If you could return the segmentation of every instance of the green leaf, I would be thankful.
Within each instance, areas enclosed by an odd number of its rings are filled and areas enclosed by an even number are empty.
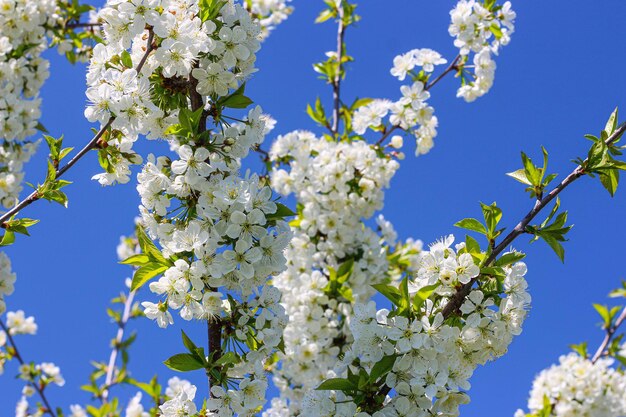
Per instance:
[[[225,107],[229,108],[244,109],[253,103],[251,99],[243,95],[238,95],[233,94],[220,103]]]
[[[414,296],[413,303],[416,309],[419,310],[426,300],[434,293],[441,283],[438,283],[420,288]]]
[[[573,351],[577,353],[583,358],[587,358],[588,356],[588,345],[587,341],[577,345],[575,344],[570,345],[570,347]]]
[[[526,185],[532,185],[526,176],[525,170],[523,168],[506,174],[507,175],[522,183]]]
[[[124,50],[121,55],[121,61],[123,65],[127,68],[133,68],[132,58],[129,52],[125,50]]]
[[[119,262],[120,264],[138,266],[142,266],[150,262],[150,260],[151,260],[149,256],[145,254],[135,254],[137,255],[133,255],[128,258],[124,260]]]
[[[385,356],[373,366],[371,371],[369,380],[374,383],[384,376],[392,370],[398,355],[389,355]]]
[[[198,360],[194,355],[184,353],[186,354],[177,354],[171,357],[163,362],[167,367],[173,370],[181,372],[186,372],[205,368],[204,367],[204,364]]]
[[[599,174],[599,178],[601,182],[605,189],[609,192],[612,198],[614,196],[618,186],[619,180],[619,172],[617,169],[613,169]]]
[[[227,365],[234,364],[241,362],[241,360],[237,354],[231,351],[224,353],[216,362],[215,360],[215,365],[219,366],[223,366]]]
[[[487,237],[491,240],[496,238],[501,232],[501,230],[496,232],[496,228],[502,217],[502,209],[498,208],[495,202],[490,205],[486,205],[481,203],[483,214],[487,228]]]
[[[353,383],[346,379],[340,378],[331,378],[321,383],[315,390],[330,390],[349,391],[353,391],[357,389],[357,386],[353,384]]]
[[[0,246],[8,246],[14,243],[15,241],[15,233],[9,230],[5,230],[5,232],[0,242]]]
[[[596,310],[603,320],[603,328],[606,329],[610,328],[612,321],[612,316],[607,306],[598,304],[593,304],[593,306]]]
[[[541,235],[541,236],[546,243],[550,246],[557,255],[561,261],[562,262],[564,262],[564,249],[560,243],[554,238],[548,235]]]
[[[194,354],[197,347],[193,342],[186,334],[181,328],[181,333],[184,346],[188,349],[190,353]]]
[[[521,252],[517,252],[513,251],[515,252],[510,252],[503,255],[494,263],[495,266],[499,266],[502,267],[506,266],[511,265],[525,258],[527,256]]]
[[[277,208],[276,212],[271,214],[271,217],[283,218],[287,217],[291,217],[296,215],[297,214],[290,209],[290,208],[285,205],[280,203],[276,203]]]
[[[346,261],[342,263],[339,267],[337,271],[337,281],[340,283],[345,283],[352,273],[354,268],[354,260],[355,259],[351,258]]]
[[[172,263],[163,257],[161,252],[147,235],[142,227],[138,225],[136,232],[140,247],[143,253],[147,255],[154,261],[162,265],[171,265]]]
[[[131,287],[131,291],[135,291],[142,287],[144,284],[153,278],[165,272],[170,267],[157,263],[150,263],[145,265],[144,265],[136,271],[133,277]]]
[[[396,306],[400,306],[400,301],[401,295],[399,290],[395,287],[390,285],[384,284],[375,284],[371,286],[377,290],[380,294],[384,296],[388,299]]]
[[[472,218],[466,218],[454,224],[454,226],[465,229],[474,231],[482,234],[487,236],[487,230],[481,222],[476,219]]]
[[[49,133],[47,129],[45,127],[41,122],[37,122],[37,126],[36,124],[35,129],[44,133]]]
[[[608,137],[616,130],[618,123],[618,108],[616,107],[610,116],[605,126],[604,131]]]

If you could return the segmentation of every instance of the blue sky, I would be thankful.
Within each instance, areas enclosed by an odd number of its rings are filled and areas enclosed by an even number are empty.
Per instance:
[[[503,174],[518,169],[521,149],[538,159],[542,144],[550,151],[552,168],[563,177],[573,169],[572,159],[585,154],[588,144],[581,135],[598,132],[615,106],[621,106],[626,114],[625,39],[621,29],[626,3],[620,0],[598,2],[518,0],[513,5],[518,14],[516,34],[498,58],[495,86],[488,95],[469,105],[454,97],[458,81],[448,77],[433,90],[431,102],[441,123],[434,150],[416,159],[410,150],[387,194],[384,215],[393,222],[402,237],[417,237],[428,243],[455,230],[452,224],[463,217],[480,217],[479,202],[497,201],[504,211],[503,223],[512,228],[532,205],[521,185]],[[68,209],[42,202],[29,207],[22,215],[43,220],[31,230],[32,238],[21,238],[7,250],[18,278],[15,294],[8,298],[9,309],[22,309],[38,318],[39,335],[17,338],[26,359],[55,362],[61,367],[68,384],[62,389],[50,388],[51,403],[61,406],[87,402],[90,396],[77,388],[87,381],[91,360],[106,360],[115,329],[104,312],[109,299],[117,295],[130,271],[116,262],[115,249],[120,235],[130,232],[139,201],[133,183],[106,189],[88,178],[99,171],[95,155],[88,156],[67,175],[75,183],[66,189],[71,202]],[[523,238],[514,245],[527,252],[528,276],[533,304],[522,335],[514,341],[507,356],[478,370],[472,380],[471,404],[462,408],[462,416],[511,416],[516,408],[524,406],[534,375],[568,351],[567,345],[587,340],[596,347],[602,336],[591,302],[607,302],[606,295],[623,277],[624,236],[626,232],[626,189],[612,199],[596,180],[582,179],[562,195],[562,206],[569,211],[574,228],[568,237],[565,265],[542,242],[530,245]],[[394,56],[414,48],[432,47],[450,59],[457,55],[447,31],[452,1],[364,0],[359,8],[363,20],[347,34],[348,49],[357,61],[350,66],[344,88],[345,97],[397,97],[400,84],[388,74]],[[329,101],[330,89],[317,79],[310,65],[334,47],[335,28],[332,24],[312,25],[322,1],[295,1],[296,13],[275,31],[258,55],[258,72],[248,84],[248,94],[278,120],[275,135],[298,129],[317,129],[305,113],[306,104],[319,96]],[[43,122],[53,135],[65,134],[67,145],[79,147],[90,139],[90,125],[84,118],[84,66],[73,67],[51,52],[52,76],[43,89]],[[131,370],[136,378],[148,378],[157,372],[165,379],[172,374],[160,362],[180,350],[179,324],[163,331],[145,319],[130,326],[139,330],[139,338],[131,353]],[[13,379],[16,367],[10,366],[0,381],[0,415],[11,415],[22,385]],[[27,166],[27,178],[34,183],[44,177],[44,151]],[[198,342],[206,332],[203,323],[185,324],[185,329]],[[139,149],[155,152],[164,151],[165,146],[151,143]],[[195,375],[199,384],[204,384],[204,377]]]

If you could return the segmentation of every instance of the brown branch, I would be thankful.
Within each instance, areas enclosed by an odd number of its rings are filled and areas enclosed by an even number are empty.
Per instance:
[[[534,206],[509,234],[495,247],[484,263],[484,266],[488,266],[518,237],[526,232],[526,228],[529,224],[539,213],[567,187],[579,178],[586,174],[582,167],[584,163],[578,166],[556,187],[549,193],[536,201]],[[448,317],[460,307],[471,291],[473,285],[481,276],[479,275],[463,286],[454,294],[443,309],[443,314],[446,319]],[[613,144],[626,130],[626,123],[622,123],[617,129],[606,141],[607,146]]]
[[[40,384],[35,383],[35,381],[29,381],[28,383],[37,391],[46,408],[45,412],[49,414],[53,417],[57,417],[47,398],[44,392],[45,387]],[[4,323],[4,322],[0,320],[0,328],[6,333],[9,343],[13,349],[15,357],[21,365],[25,365],[23,358],[19,352],[18,348],[9,330]]]
[[[207,330],[208,348],[213,362],[219,359],[222,355],[221,343],[222,335],[222,323],[219,317],[213,318],[207,317]],[[192,111],[196,111],[204,107],[204,103],[202,95],[197,91],[198,80],[191,75],[189,76],[189,92]],[[199,122],[198,133],[201,134],[206,131],[206,127],[208,115],[206,111],[203,111]],[[215,397],[211,391],[211,387],[218,384],[219,380],[210,372],[208,374],[209,394],[211,398]],[[208,290],[214,291],[213,287]],[[196,67],[200,66],[197,62]]]
[[[343,1],[341,1],[337,8],[339,20],[338,20],[337,43],[336,57],[338,66],[334,79],[332,83],[333,89],[333,100],[334,104],[333,109],[333,122],[331,130],[334,134],[338,134],[339,124],[339,117],[341,101],[340,97],[341,89],[341,81],[343,73],[343,48],[345,36],[345,31],[346,27],[344,23],[344,18]]]
[[[424,87],[424,91],[428,91],[441,81],[446,75],[453,71],[457,71],[459,67],[457,65],[460,59],[461,59],[461,55],[457,55],[450,65],[436,78],[432,82],[428,84]],[[401,127],[395,124],[392,128],[384,132],[380,139],[376,143],[376,145],[379,146],[395,131]]]
[[[101,27],[103,25],[100,23],[90,23],[80,22],[77,22],[73,23],[67,23],[65,26],[66,29],[83,28],[87,28],[92,29]]]
[[[594,363],[603,355],[609,344],[613,338],[616,332],[621,325],[626,319],[626,307],[624,307],[620,315],[616,320],[610,327],[606,329],[606,334],[601,344],[590,361]]]
[[[56,171],[56,178],[60,177],[71,168],[91,150],[97,146],[99,141],[112,124],[115,119],[115,116],[111,116],[107,122],[90,141],[87,145],[80,150],[66,165]],[[0,217],[0,224],[4,223],[23,209],[41,198],[36,190],[10,210]],[[150,29],[148,37],[146,51],[135,71],[139,73],[143,67],[149,55],[156,47],[153,42],[154,36],[152,29]]]

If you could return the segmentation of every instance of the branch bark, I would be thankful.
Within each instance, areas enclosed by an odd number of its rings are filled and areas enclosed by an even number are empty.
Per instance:
[[[215,361],[222,356],[221,342],[222,336],[222,324],[219,317],[213,318],[209,317],[207,320],[207,328],[208,350],[209,354],[212,354],[212,360]],[[189,92],[192,111],[195,111],[204,107],[204,102],[201,94],[198,93],[196,88],[199,82],[191,74],[189,77]],[[198,133],[200,134],[206,131],[206,127],[208,115],[204,110],[199,122]],[[212,399],[214,396],[211,391],[211,387],[217,384],[218,382],[213,373],[208,373],[209,394]],[[212,288],[209,288],[210,291],[216,291]]]
[[[337,6],[339,19],[337,35],[337,48],[336,52],[338,65],[337,72],[333,81],[333,100],[334,104],[333,109],[333,124],[331,129],[334,134],[338,134],[339,124],[339,115],[341,103],[340,95],[341,91],[341,82],[343,71],[343,48],[345,36],[345,31],[343,1]]]
[[[130,318],[133,303],[136,292],[134,291],[130,291],[124,304],[123,314],[120,322],[118,322],[118,329],[112,351],[111,351],[108,363],[104,389],[102,393],[102,402],[105,403],[108,401],[109,389],[113,384],[113,378],[116,366],[116,362],[120,350],[120,346],[123,341],[125,332],[125,328]]]
[[[585,174],[580,164],[556,187],[552,191],[536,201],[534,206],[515,227],[493,250],[483,265],[488,267],[516,238],[525,233],[526,228],[533,219],[553,200],[564,190],[570,185]],[[480,277],[480,275],[463,286],[454,294],[443,309],[443,314],[444,318],[448,317],[462,305],[465,299],[469,294],[474,284]],[[622,123],[616,130],[606,141],[606,145],[610,145],[618,139],[626,130],[626,123]]]
[[[626,319],[626,307],[624,307],[620,315],[616,320],[614,324],[607,329],[606,330],[606,334],[601,344],[590,361],[595,364],[599,358],[603,356],[605,351],[612,340],[615,334],[618,329]]]
[[[58,178],[62,176],[70,169],[91,150],[97,146],[99,141],[115,120],[113,115],[107,122],[90,141],[87,145],[82,148],[67,164],[56,171],[56,177]],[[40,198],[36,190],[10,210],[0,217],[0,224],[2,224],[28,206],[36,201]],[[150,29],[148,37],[146,51],[135,70],[139,73],[145,64],[146,61],[151,52],[157,48],[153,43],[154,37],[152,29]]]
[[[55,411],[51,406],[45,394],[44,389],[40,384],[37,384],[33,381],[28,382],[38,393],[46,408],[46,412],[53,417],[57,417]],[[6,326],[3,321],[0,320],[0,328],[6,333],[8,341],[14,351],[14,355],[20,364],[21,365],[26,365],[11,334]]]
[[[446,75],[453,71],[456,71],[458,68],[457,64],[461,57],[461,55],[457,55],[450,65],[435,79],[430,83],[424,87],[424,91],[428,91],[441,81]],[[379,147],[391,134],[400,128],[398,125],[394,125],[392,128],[385,132],[383,134],[380,139],[376,143]]]

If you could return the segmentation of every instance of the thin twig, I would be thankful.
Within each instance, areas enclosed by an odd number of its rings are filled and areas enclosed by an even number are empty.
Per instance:
[[[489,266],[515,239],[526,232],[526,228],[533,219],[553,200],[567,187],[579,178],[586,174],[582,167],[583,163],[575,168],[560,184],[549,193],[536,201],[534,206],[509,234],[495,247],[484,263],[485,266]],[[455,293],[444,308],[443,313],[444,318],[448,317],[459,308],[471,291],[473,284],[481,277],[479,275],[463,286]],[[618,139],[626,130],[626,123],[622,123],[617,129],[606,141],[606,145],[610,145]]]
[[[104,388],[102,395],[102,402],[105,403],[108,401],[109,389],[113,384],[113,379],[117,358],[119,354],[120,348],[124,338],[125,328],[131,316],[132,306],[136,292],[137,291],[130,291],[124,304],[124,308],[122,317],[118,324],[118,329],[115,340],[114,345],[110,354],[107,370]]]
[[[71,168],[91,150],[97,146],[99,141],[112,124],[116,117],[112,116],[107,122],[90,141],[87,145],[80,150],[66,165],[56,171],[56,178],[60,177]],[[2,224],[18,213],[23,209],[41,198],[36,190],[10,210],[1,216],[0,217],[0,224]],[[157,47],[153,44],[154,36],[152,29],[150,29],[149,32],[146,51],[135,71],[139,73],[143,67],[149,55]]]
[[[47,398],[44,392],[44,387],[41,386],[41,384],[37,384],[33,381],[29,381],[29,383],[38,393],[46,408],[46,412],[50,414],[53,417],[57,417]],[[23,358],[19,352],[18,348],[9,330],[4,323],[0,319],[0,328],[6,333],[9,343],[13,349],[15,357],[21,365],[25,365]]]
[[[612,339],[618,329],[621,325],[626,319],[626,307],[624,307],[620,315],[616,320],[610,327],[606,329],[606,334],[601,344],[590,361],[594,363],[601,357],[602,357],[605,351]]]
[[[432,88],[438,83],[448,74],[453,71],[458,71],[458,62],[462,55],[457,55],[450,65],[436,78],[432,82],[428,84],[424,87],[424,91],[428,91]],[[400,128],[399,125],[394,125],[392,128],[384,132],[380,139],[376,143],[376,145],[379,146],[395,131]]]
[[[331,130],[334,134],[338,134],[339,122],[339,116],[341,101],[340,95],[341,91],[341,82],[343,71],[343,48],[345,36],[345,31],[343,1],[341,1],[337,8],[338,10],[338,20],[337,43],[336,57],[338,66],[332,85],[333,87],[333,99],[334,103],[333,110],[333,122]]]
[[[79,22],[75,22],[77,23],[67,23],[65,26],[66,29],[83,28],[88,28],[92,29],[103,26],[101,25],[103,24],[97,22],[93,23]]]

